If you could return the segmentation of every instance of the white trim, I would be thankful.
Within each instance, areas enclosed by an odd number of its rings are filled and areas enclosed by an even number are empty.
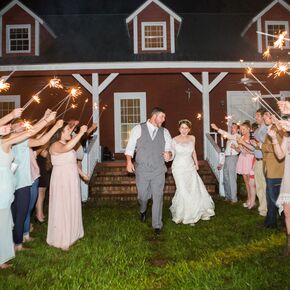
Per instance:
[[[2,20],[2,16],[0,16],[0,57],[2,57],[2,44],[3,32],[2,34],[3,30],[3,25],[2,27],[3,23]]]
[[[44,21],[34,13],[27,7],[19,1],[18,0],[14,0],[4,7],[0,12],[0,16],[2,16],[14,6],[17,5],[20,7],[31,16],[35,19],[39,21],[42,24],[44,24]]]
[[[172,68],[177,69],[232,69],[234,68],[243,70],[242,69],[240,61],[219,62],[219,61],[213,62],[215,61],[169,61],[150,61],[146,62],[92,62],[70,63],[61,63],[39,64],[15,65],[4,65],[0,66],[0,70],[5,72],[10,71],[33,71],[76,70],[99,70],[136,69],[168,69]],[[250,62],[244,63],[245,67],[250,66],[254,69],[265,68],[273,68],[273,62],[260,62]]]
[[[142,45],[142,51],[149,51],[156,50],[158,51],[163,50],[167,50],[167,26],[165,21],[161,21],[159,22],[142,22],[141,25],[141,33],[142,39],[141,37]],[[163,42],[164,46],[162,48],[160,47],[156,48],[154,47],[146,48],[145,45],[145,27],[147,26],[162,26],[163,28]]]
[[[261,53],[263,52],[262,45],[262,36],[261,34],[257,34],[257,44],[258,52]],[[262,22],[260,17],[257,21],[257,31],[262,31]],[[267,46],[266,47],[267,49]]]
[[[40,25],[39,21],[35,20],[35,55],[38,56],[39,56],[40,50]]]
[[[287,21],[265,21],[265,32],[268,33],[269,33],[268,30],[268,25],[285,25],[285,29],[289,35],[289,22]],[[267,47],[274,48],[274,46],[269,46],[268,41],[268,36],[266,35],[265,37],[266,49]],[[285,47],[282,48],[287,48],[288,50],[289,46],[289,41],[285,41]],[[261,31],[260,29],[259,31]]]
[[[254,23],[266,13],[276,4],[278,3],[280,4],[289,11],[290,11],[290,5],[284,1],[282,0],[275,0],[272,2],[267,6],[258,14],[253,18],[252,19],[246,27],[241,34],[242,38],[251,26]]]
[[[202,85],[194,76],[193,77],[191,73],[187,72],[182,72],[182,75],[189,80],[191,84],[193,84],[202,94]]]
[[[203,120],[203,136],[204,160],[208,159],[207,158],[207,143],[206,145],[207,139],[206,134],[210,132],[210,111],[209,92],[210,94],[209,85],[209,72],[202,72],[202,100]]]
[[[171,49],[171,53],[175,53],[175,32],[174,21],[174,17],[172,16],[170,16],[170,41]]]
[[[136,10],[128,17],[126,19],[126,23],[128,23],[143,10],[150,4],[154,2],[156,4],[165,11],[172,16],[178,21],[181,22],[182,20],[179,16],[166,6],[164,4],[157,0],[148,0]]]
[[[285,99],[290,97],[290,91],[280,91],[280,96],[281,100],[285,100]]]
[[[20,107],[20,95],[0,95],[0,102],[14,102],[15,104],[15,108]]]
[[[215,88],[224,78],[228,73],[229,72],[221,72],[209,85],[209,92],[211,92],[213,88]]]
[[[12,54],[17,53],[15,54],[22,53],[31,53],[31,41],[32,43],[31,34],[31,24],[19,24],[15,25],[6,25],[6,53]],[[29,45],[29,49],[25,51],[11,51],[11,49],[10,44],[11,46],[10,39],[10,30],[12,29],[16,29],[18,28],[28,28],[28,35]]]
[[[119,74],[120,73],[111,73],[98,87],[98,94],[100,95],[110,84]],[[84,87],[92,94],[93,94],[93,86],[88,83],[80,74],[72,74],[73,77]]]
[[[111,83],[119,74],[120,73],[111,73],[99,86],[99,94],[101,94]]]
[[[123,99],[140,99],[140,119],[141,123],[146,121],[146,92],[118,92],[114,93],[114,120],[115,142],[115,153],[124,153],[126,149],[121,147],[121,119],[120,104],[120,100]]]
[[[138,16],[134,17],[133,24],[133,36],[134,50],[134,54],[138,54],[138,17],[136,17]]]

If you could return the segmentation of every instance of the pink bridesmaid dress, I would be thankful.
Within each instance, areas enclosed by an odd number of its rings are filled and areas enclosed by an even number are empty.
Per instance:
[[[49,196],[49,207],[48,224],[47,243],[52,246],[65,249],[71,246],[76,241],[84,236],[82,217],[81,199],[80,190],[80,180],[78,171],[75,151],[72,150],[67,152],[56,155],[51,154],[51,159],[53,167],[51,176]]]

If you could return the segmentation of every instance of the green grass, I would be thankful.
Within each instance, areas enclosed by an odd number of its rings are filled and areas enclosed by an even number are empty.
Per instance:
[[[79,241],[67,252],[52,248],[45,244],[46,232],[46,225],[36,225],[33,235],[37,239],[29,244],[30,251],[18,253],[13,262],[13,268],[0,271],[0,289],[126,289],[290,289],[290,258],[280,256],[280,252],[285,243],[285,234],[279,231],[261,229],[256,226],[264,220],[254,211],[250,211],[242,207],[240,203],[236,205],[228,205],[218,200],[216,204],[216,216],[210,221],[201,221],[195,226],[177,225],[170,221],[169,202],[164,204],[164,227],[160,237],[154,236],[150,223],[150,217],[145,225],[139,222],[138,208],[135,203],[116,203],[99,205],[93,202],[86,204],[83,209],[83,215],[85,230],[85,238]]]

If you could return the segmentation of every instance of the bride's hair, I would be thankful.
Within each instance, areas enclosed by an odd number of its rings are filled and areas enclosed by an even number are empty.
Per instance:
[[[192,123],[187,119],[183,119],[178,122],[178,127],[179,127],[183,124],[185,124],[190,130],[192,127]]]

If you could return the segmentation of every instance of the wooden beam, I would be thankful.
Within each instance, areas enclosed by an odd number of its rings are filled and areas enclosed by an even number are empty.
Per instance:
[[[214,87],[229,73],[227,72],[222,72],[210,83],[209,88],[209,92],[211,92]]]
[[[79,74],[72,74],[73,77],[85,88],[92,94],[93,94],[93,89],[92,85],[91,85]]]
[[[204,157],[205,161],[207,157],[207,148],[206,144],[207,140],[206,134],[210,132],[210,111],[209,94],[210,90],[209,89],[209,73],[207,72],[202,72],[202,99],[203,119],[203,133]]]
[[[202,92],[203,89],[202,85],[194,76],[193,77],[191,73],[187,72],[182,72],[182,75],[190,81],[202,94],[203,90]]]
[[[100,84],[98,90],[99,88],[99,94],[101,94],[105,89],[119,74],[120,73],[112,73]]]

